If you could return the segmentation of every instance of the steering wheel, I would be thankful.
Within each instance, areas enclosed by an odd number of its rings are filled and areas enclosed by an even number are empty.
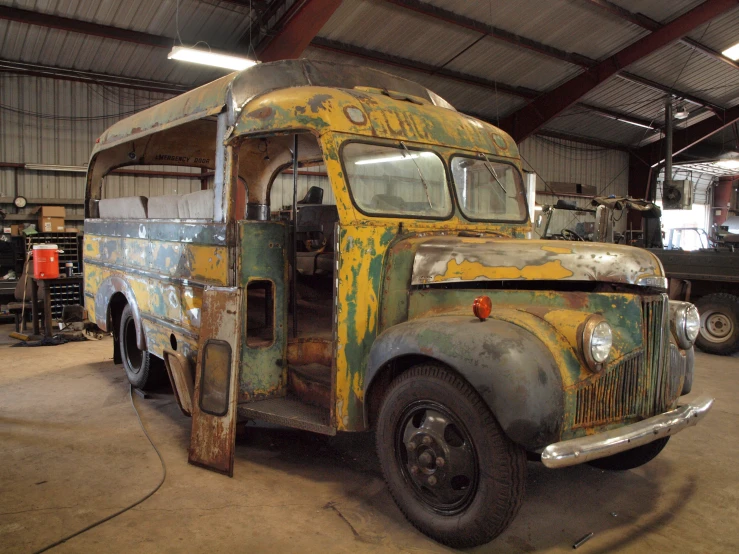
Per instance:
[[[566,240],[573,241],[585,241],[585,239],[576,232],[566,228],[561,229],[561,234]]]

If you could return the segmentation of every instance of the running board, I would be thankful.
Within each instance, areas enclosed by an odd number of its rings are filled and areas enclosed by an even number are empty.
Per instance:
[[[306,404],[296,399],[283,397],[264,400],[238,405],[238,415],[242,418],[258,420],[293,428],[332,436],[336,434],[336,429],[330,425],[330,418],[329,413],[326,409]]]

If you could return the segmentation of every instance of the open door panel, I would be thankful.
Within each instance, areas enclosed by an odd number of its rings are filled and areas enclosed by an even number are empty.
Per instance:
[[[192,408],[192,426],[189,462],[233,477],[234,448],[237,413],[238,380],[241,342],[241,292],[238,288],[222,287],[206,287],[203,296],[199,345]]]

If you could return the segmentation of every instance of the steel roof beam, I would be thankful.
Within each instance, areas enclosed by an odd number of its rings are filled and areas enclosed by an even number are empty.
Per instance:
[[[662,24],[640,13],[633,13],[620,6],[615,4],[609,0],[583,0],[620,18],[650,31],[655,31],[662,28]],[[712,58],[722,62],[736,69],[739,69],[739,63],[731,59],[703,44],[689,37],[683,37],[679,40],[687,45]]]
[[[297,8],[288,10],[291,16],[283,22],[279,22],[275,34],[271,39],[259,52],[259,59],[264,62],[298,58],[304,51],[340,5],[343,0],[306,0]]]
[[[516,142],[522,141],[603,82],[623,69],[679,38],[694,29],[738,5],[739,0],[706,0],[701,4],[659,29],[640,39],[551,91],[541,96],[516,112],[501,120],[501,127],[510,133]]]

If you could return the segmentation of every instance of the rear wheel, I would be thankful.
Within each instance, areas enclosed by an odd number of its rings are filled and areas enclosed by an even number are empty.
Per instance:
[[[156,372],[154,357],[147,351],[138,349],[135,321],[132,310],[130,305],[126,305],[121,316],[118,339],[125,372],[130,383],[136,388],[144,389],[155,384],[156,378]]]
[[[524,496],[526,464],[525,451],[506,437],[490,410],[472,387],[449,370],[437,365],[421,364],[398,376],[390,386],[379,412],[376,437],[378,456],[391,493],[397,504],[412,524],[425,534],[442,543],[454,547],[470,547],[487,543],[507,528],[519,510]]]
[[[610,456],[594,460],[587,462],[592,466],[600,469],[609,470],[627,470],[639,467],[653,460],[665,447],[670,437],[665,437],[642,446]]]
[[[701,324],[700,331],[695,344],[704,351],[710,353],[722,355],[729,355],[739,350],[739,297],[725,293],[717,293],[700,298],[695,304],[699,312]]]

